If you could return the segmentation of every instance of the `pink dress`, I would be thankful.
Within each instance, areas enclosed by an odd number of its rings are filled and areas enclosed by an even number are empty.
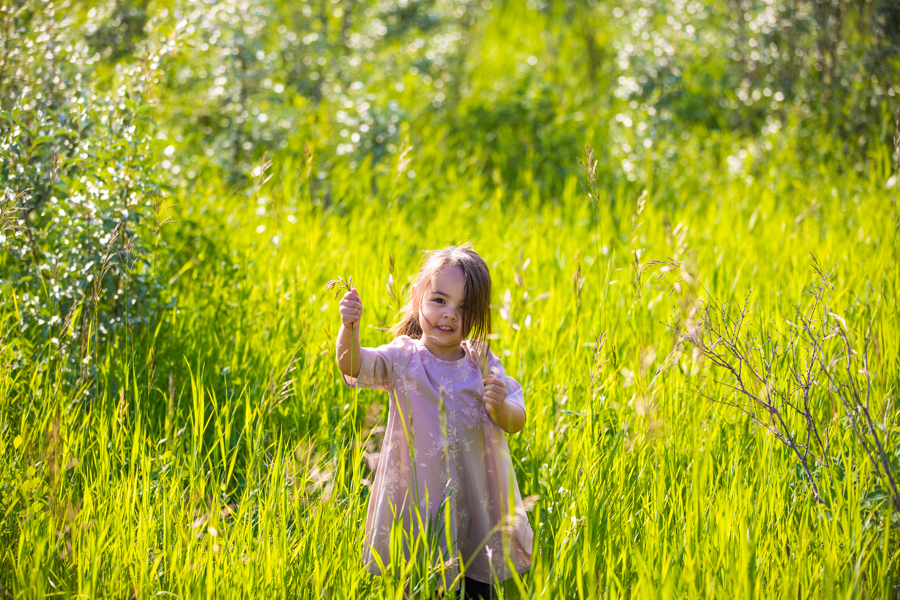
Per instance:
[[[445,580],[451,583],[459,572],[461,559],[467,577],[486,583],[511,577],[511,569],[521,573],[530,568],[533,536],[521,498],[504,432],[484,409],[482,376],[474,358],[470,339],[463,342],[466,357],[451,362],[437,358],[420,341],[401,335],[388,344],[375,348],[363,348],[358,378],[344,377],[345,383],[389,392],[389,411],[384,440],[368,506],[363,559],[370,573],[378,575],[389,565],[391,532],[396,522],[405,556],[409,557],[407,538],[415,540],[423,529],[434,551],[435,563],[443,563]],[[507,400],[525,409],[522,386],[512,378],[507,377],[499,358],[489,353],[490,371],[507,383]]]

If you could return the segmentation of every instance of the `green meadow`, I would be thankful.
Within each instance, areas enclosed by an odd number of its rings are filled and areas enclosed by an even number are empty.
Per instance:
[[[535,538],[532,569],[497,588],[502,598],[896,598],[900,587],[900,405],[900,252],[894,91],[860,101],[853,66],[776,104],[764,70],[814,80],[817,72],[761,61],[741,101],[742,63],[724,51],[748,40],[728,26],[729,1],[692,11],[678,3],[592,3],[362,2],[181,2],[67,3],[42,12],[28,1],[2,8],[4,35],[2,75],[0,268],[0,597],[155,597],[428,598],[439,581],[426,540],[414,540],[411,560],[395,557],[393,578],[368,576],[361,561],[366,511],[388,405],[388,394],[344,386],[335,359],[339,299],[324,284],[351,276],[363,303],[362,346],[387,344],[404,285],[415,274],[424,251],[471,240],[491,269],[495,310],[491,348],[524,389],[528,424],[507,439]],[[826,64],[836,70],[882,43],[853,33],[880,24],[877,8],[868,5],[841,31],[849,50]],[[673,21],[711,28],[710,39],[675,43],[664,66],[646,65],[660,55],[634,41],[680,35]],[[641,94],[628,87],[649,70],[682,83]],[[791,43],[815,47],[815,26]]]

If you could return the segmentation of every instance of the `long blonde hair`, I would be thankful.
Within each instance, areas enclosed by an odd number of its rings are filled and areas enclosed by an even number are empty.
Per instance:
[[[422,298],[438,272],[449,265],[461,268],[465,280],[464,301],[465,309],[462,314],[463,335],[487,344],[491,326],[491,279],[487,264],[475,251],[471,243],[467,242],[459,246],[448,246],[439,250],[428,251],[407,294],[407,300],[402,308],[400,321],[389,330],[393,337],[406,335],[414,339],[420,339],[423,333],[419,320]]]

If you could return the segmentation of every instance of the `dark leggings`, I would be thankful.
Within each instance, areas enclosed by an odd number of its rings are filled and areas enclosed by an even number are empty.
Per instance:
[[[465,576],[464,587],[465,585],[465,591],[464,598],[467,600],[483,599],[484,600],[494,600],[493,587],[491,584],[483,583]]]

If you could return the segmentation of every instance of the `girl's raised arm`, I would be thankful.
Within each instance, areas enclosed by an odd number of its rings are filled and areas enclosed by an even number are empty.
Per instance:
[[[337,361],[340,369],[343,374],[354,378],[358,376],[360,370],[362,353],[359,338],[359,327],[362,311],[362,302],[355,287],[345,294],[339,304],[342,325],[337,337],[336,352]]]

